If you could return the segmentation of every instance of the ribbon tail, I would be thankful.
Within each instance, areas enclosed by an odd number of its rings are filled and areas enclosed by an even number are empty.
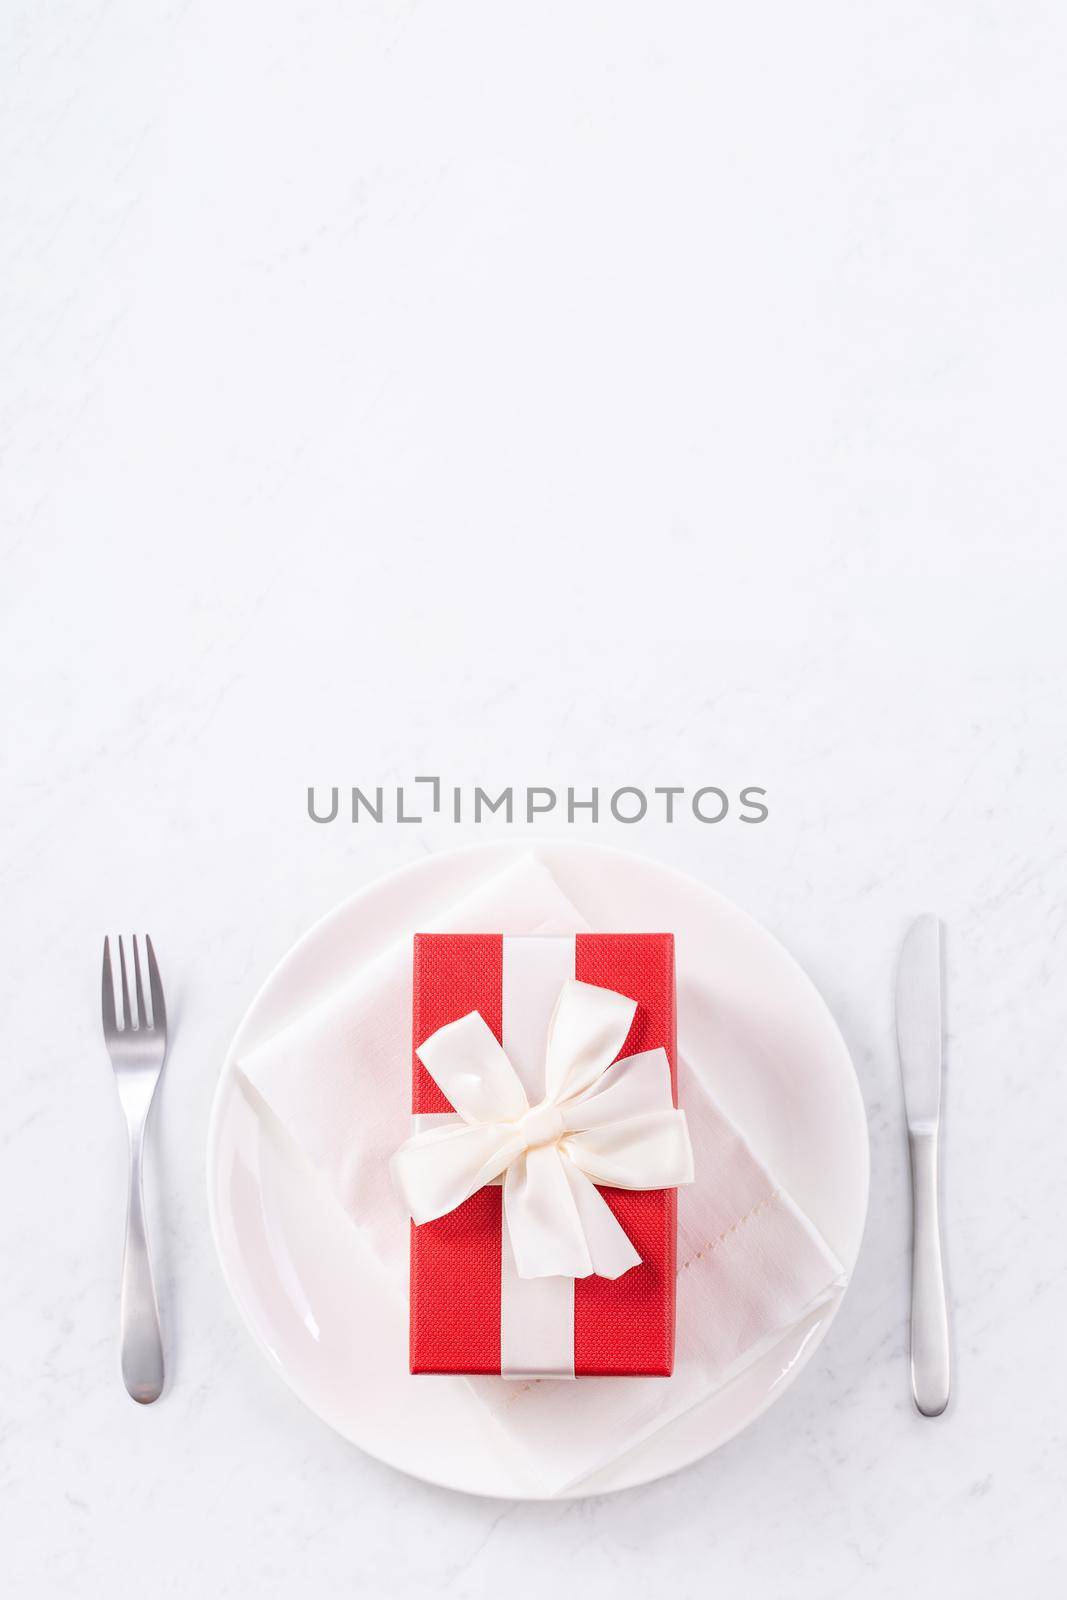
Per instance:
[[[527,1279],[554,1276],[587,1277],[594,1269],[582,1221],[566,1168],[570,1165],[553,1146],[529,1149],[508,1167],[504,1181],[504,1212],[518,1277]]]
[[[594,1273],[603,1278],[616,1279],[642,1261],[640,1256],[599,1190],[571,1160],[565,1159],[562,1164],[582,1226]]]

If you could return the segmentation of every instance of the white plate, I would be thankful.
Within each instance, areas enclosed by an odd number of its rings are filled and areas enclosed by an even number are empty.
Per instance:
[[[357,1231],[234,1069],[234,1061],[273,1033],[297,993],[306,1001],[326,992],[351,965],[369,960],[397,938],[418,929],[531,846],[501,842],[433,856],[365,888],[313,927],[276,967],[239,1026],[221,1074],[208,1135],[208,1190],[213,1231],[227,1283],[253,1335],[280,1376],[313,1411],[350,1441],[401,1470],[439,1484],[484,1495],[529,1497],[521,1466],[460,1378],[413,1378],[408,1374],[406,1312],[361,1244]],[[545,842],[535,850],[594,928],[676,932],[680,1050],[759,1155],[777,1173],[850,1273],[860,1245],[867,1203],[869,1167],[865,1112],[852,1064],[832,1017],[807,976],[774,938],[736,907],[696,881],[648,860],[585,843]],[[585,1482],[576,1493],[591,1494],[640,1484],[688,1464],[722,1444],[759,1415],[797,1377],[828,1329],[839,1301],[809,1318],[721,1391]]]

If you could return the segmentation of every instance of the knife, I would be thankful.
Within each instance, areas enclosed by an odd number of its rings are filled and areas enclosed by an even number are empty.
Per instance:
[[[942,1259],[938,1198],[938,1170],[942,1061],[941,927],[936,915],[921,915],[907,931],[899,959],[896,993],[896,1028],[909,1140],[912,1187],[911,1377],[915,1405],[924,1416],[938,1416],[946,1409],[950,1388],[950,1362],[948,1316]]]

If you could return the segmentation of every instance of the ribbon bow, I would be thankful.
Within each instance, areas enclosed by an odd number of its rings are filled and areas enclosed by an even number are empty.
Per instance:
[[[613,991],[572,980],[563,985],[548,1028],[544,1099],[533,1107],[506,1053],[478,1011],[439,1028],[416,1052],[461,1119],[415,1133],[393,1156],[391,1168],[396,1187],[416,1224],[425,1223],[453,1210],[471,1195],[504,1173],[504,1215],[519,1277],[618,1277],[642,1259],[595,1185],[634,1190],[668,1188],[693,1181],[693,1161],[685,1115],[673,1106],[668,1058],[661,1048],[616,1060],[629,1032],[637,1003]]]

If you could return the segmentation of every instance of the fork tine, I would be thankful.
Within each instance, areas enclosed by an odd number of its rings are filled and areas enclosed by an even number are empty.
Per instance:
[[[165,1032],[166,1028],[166,1014],[163,990],[152,942],[146,933],[145,938],[153,1016],[153,1028]]]
[[[132,1026],[132,1017],[128,985],[126,960],[122,936],[120,935],[118,939],[124,1024],[125,1029],[130,1030]]]
[[[137,936],[133,934],[132,939],[135,986],[139,1028],[144,1029],[148,1028],[148,1022],[145,1004],[137,940]]]
[[[117,1030],[115,1007],[115,998],[109,942],[105,936],[103,952],[102,981],[102,1011],[105,1036]]]

